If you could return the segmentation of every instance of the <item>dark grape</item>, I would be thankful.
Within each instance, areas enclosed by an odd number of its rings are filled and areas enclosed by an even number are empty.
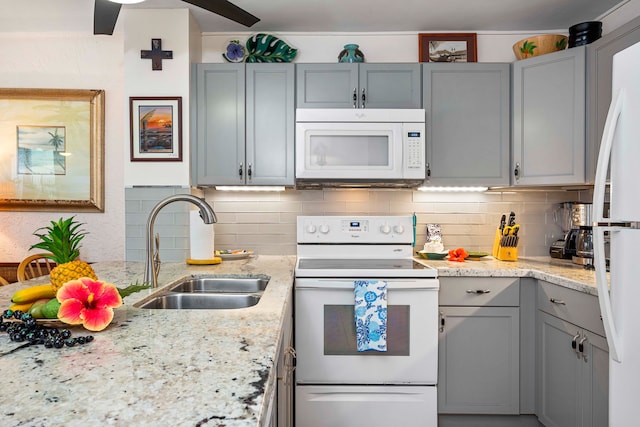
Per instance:
[[[13,312],[13,315],[16,320],[21,320],[23,313],[24,315],[23,311],[19,310],[17,310]]]
[[[69,347],[73,347],[76,343],[77,342],[75,338],[70,338],[65,340],[65,344]]]
[[[78,344],[85,344],[87,341],[87,337],[81,336],[76,338],[78,339],[77,340]]]
[[[67,339],[67,338],[71,337],[71,332],[67,329],[63,329],[61,330],[60,331],[60,335],[63,339]]]
[[[28,341],[27,345],[20,346],[12,351],[31,345],[44,345],[45,348],[62,348],[65,346],[72,347],[78,344],[84,344],[92,341],[94,337],[90,335],[76,338],[71,337],[72,333],[67,329],[48,328],[39,324],[29,313],[24,313],[19,310],[14,311],[7,309],[2,312],[0,316],[0,331],[8,334],[10,339],[15,342],[21,342]],[[10,319],[12,318],[16,319],[21,321],[3,321],[2,319]],[[0,353],[2,355],[7,353]]]
[[[5,319],[9,319],[13,317],[13,311],[9,309],[7,309],[3,312],[3,316]]]

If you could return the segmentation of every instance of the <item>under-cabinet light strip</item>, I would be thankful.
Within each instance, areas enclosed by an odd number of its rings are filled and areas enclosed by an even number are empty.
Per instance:
[[[478,187],[466,186],[458,186],[460,187],[453,186],[449,187],[445,186],[435,186],[431,187],[427,186],[425,187],[419,187],[418,190],[428,192],[483,192],[488,190],[488,187],[484,187],[476,186]]]
[[[280,192],[285,191],[285,186],[216,186],[215,189],[221,191],[241,191],[248,192],[246,191],[267,192]]]

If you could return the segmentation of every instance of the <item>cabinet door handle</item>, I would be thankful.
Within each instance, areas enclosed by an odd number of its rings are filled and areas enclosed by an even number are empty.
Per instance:
[[[472,294],[487,294],[491,292],[491,291],[487,289],[487,290],[478,289],[476,290],[469,289],[465,291],[467,292],[465,293]]]
[[[363,88],[362,91],[361,101],[362,103],[362,108],[365,108],[366,99],[365,88]]]
[[[426,165],[426,174],[427,178],[430,178],[431,174],[430,165],[428,162]]]
[[[444,333],[445,321],[445,315],[441,310],[439,313],[439,323],[440,323],[439,327],[439,331],[440,333]]]
[[[353,93],[353,108],[357,108],[357,88],[354,88]]]
[[[559,300],[554,298],[550,298],[550,302],[554,304],[561,305],[566,305],[566,304],[563,300]]]
[[[243,165],[242,161],[239,165],[239,169],[238,172],[240,181],[242,181],[243,177]]]
[[[252,165],[253,164],[249,163],[247,172],[248,180],[251,181],[252,177]]]
[[[584,345],[588,340],[588,338],[585,334],[580,341],[578,343],[578,349],[585,363],[587,363],[588,362],[587,355],[584,350],[585,350],[585,345]]]
[[[518,163],[517,162],[514,170],[514,174],[516,181],[518,181],[520,177],[520,164]]]
[[[575,351],[578,358],[580,357],[579,353],[577,349],[577,341],[580,337],[580,333],[579,330],[573,338],[572,337],[571,346],[574,351]]]

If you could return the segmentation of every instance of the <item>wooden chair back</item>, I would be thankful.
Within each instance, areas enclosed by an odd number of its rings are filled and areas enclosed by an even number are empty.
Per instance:
[[[40,253],[29,256],[21,261],[19,265],[18,264],[17,275],[18,281],[23,281],[49,274],[52,269],[56,267],[56,263],[46,256],[49,254]]]
[[[0,286],[6,285],[10,284],[9,283],[4,277],[0,276]]]

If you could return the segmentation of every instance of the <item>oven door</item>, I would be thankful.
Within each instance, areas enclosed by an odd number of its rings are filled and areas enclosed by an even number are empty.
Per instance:
[[[438,279],[377,279],[387,281],[387,352],[368,351],[357,352],[354,312],[354,281],[349,279],[314,279],[304,278],[295,280],[295,344],[297,355],[296,379],[298,384],[416,384],[433,385],[437,383],[438,325]]]

